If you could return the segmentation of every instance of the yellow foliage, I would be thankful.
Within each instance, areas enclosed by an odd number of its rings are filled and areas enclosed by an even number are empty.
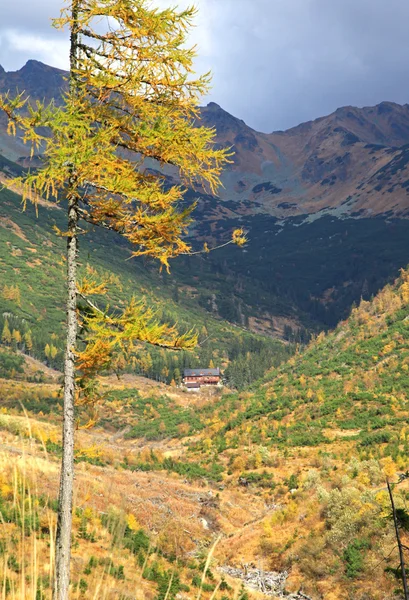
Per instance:
[[[376,503],[381,507],[381,515],[382,517],[386,517],[390,516],[391,507],[390,503],[390,499],[387,491],[386,490],[382,490],[376,494],[375,499]]]
[[[3,298],[10,301],[14,301],[18,306],[21,306],[21,297],[20,290],[18,286],[19,285],[12,285],[10,286],[4,285],[2,292]]]
[[[86,448],[79,448],[76,453],[77,457],[78,458],[99,459],[101,458],[103,453],[102,449],[95,445],[93,445]]]
[[[82,515],[86,520],[90,521],[92,520],[94,516],[94,512],[92,508],[90,507],[86,507],[83,511]]]
[[[233,461],[232,466],[232,467],[235,472],[240,471],[240,472],[244,470],[246,466],[246,461],[244,457],[240,455],[238,457],[237,455]]]
[[[232,236],[232,242],[240,247],[244,246],[247,242],[248,241],[245,234],[243,229],[239,228],[234,230]]]
[[[402,300],[404,304],[408,304],[409,302],[409,281],[405,281],[401,286],[400,291]]]
[[[323,390],[321,389],[319,389],[316,394],[317,398],[317,400],[319,403],[323,403],[325,399],[325,395]]]
[[[283,510],[279,510],[274,512],[270,519],[269,523],[270,528],[275,526],[284,523],[285,517],[285,513]],[[269,529],[269,527],[266,527],[266,529]]]
[[[262,466],[263,462],[263,459],[261,453],[258,451],[257,451],[254,456],[254,466],[257,470],[258,469]]]
[[[1,497],[7,500],[11,500],[13,497],[13,488],[9,485],[7,483],[3,483],[0,488]]]
[[[394,349],[396,345],[394,341],[391,341],[391,342],[387,344],[383,347],[382,352],[383,355],[388,354]]]
[[[294,500],[290,500],[285,508],[281,509],[274,512],[270,519],[270,525],[272,526],[282,524],[285,522],[290,522],[294,520],[298,512],[298,508],[297,504]]]
[[[141,527],[135,516],[131,513],[127,515],[127,524],[130,530],[133,531],[137,531],[142,528]]]
[[[205,450],[205,451],[209,451],[212,447],[212,440],[209,438],[205,438],[203,441],[203,446]]]
[[[357,479],[359,482],[360,483],[366,486],[369,486],[370,484],[370,478],[367,473],[366,473],[362,471],[358,474]]]
[[[381,459],[382,469],[383,472],[386,478],[389,479],[393,478],[396,473],[396,465],[393,460],[392,457],[388,456],[386,457]]]
[[[401,471],[406,471],[408,467],[408,462],[406,457],[403,457],[399,455],[396,460],[396,465],[398,470]]]

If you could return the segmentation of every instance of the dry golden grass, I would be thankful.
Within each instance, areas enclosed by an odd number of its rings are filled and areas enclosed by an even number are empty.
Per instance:
[[[102,525],[101,518],[110,505],[125,515],[132,515],[136,523],[149,533],[153,544],[166,554],[183,558],[203,547],[207,547],[219,535],[225,536],[238,531],[246,522],[262,517],[265,505],[261,499],[250,500],[247,490],[216,490],[204,483],[187,482],[175,475],[158,472],[133,472],[108,466],[102,467],[80,462],[76,468],[75,506],[86,514],[88,527],[95,532],[96,542],[77,538],[82,518],[74,517],[74,540],[72,562],[72,598],[118,599],[128,597],[151,600],[157,597],[156,585],[142,578],[141,568],[134,557],[122,548],[112,547],[111,537]],[[3,522],[0,526],[0,541],[4,540],[6,551],[0,558],[0,584],[4,589],[3,598],[37,600],[42,579],[52,576],[53,538],[55,531],[55,513],[49,507],[39,506],[38,497],[56,499],[59,468],[59,459],[46,451],[46,440],[59,440],[59,425],[18,415],[0,414],[0,499],[9,501],[32,519],[39,518],[42,533],[27,535],[14,523]],[[133,452],[128,441],[109,445],[109,433],[96,431],[78,431],[78,449],[91,454],[98,446],[105,457],[110,451],[112,462],[118,461],[125,451]],[[101,565],[86,577],[87,591],[82,593],[78,585],[90,556],[102,562],[107,558],[124,567],[127,581],[119,581],[107,573]],[[224,554],[221,544],[215,550],[215,561],[220,561]],[[185,598],[196,598],[198,591],[193,589]],[[44,587],[44,599],[50,598],[51,589]],[[210,592],[204,591],[200,593],[202,600],[210,598]],[[152,555],[150,561],[165,559]]]

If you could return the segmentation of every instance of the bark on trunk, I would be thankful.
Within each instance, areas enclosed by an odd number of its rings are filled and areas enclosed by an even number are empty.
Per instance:
[[[77,262],[78,240],[77,234],[79,214],[77,182],[74,165],[72,166],[68,183],[67,197],[68,203],[67,252],[67,332],[64,369],[63,437],[63,450],[60,479],[58,516],[55,555],[55,573],[53,595],[53,600],[68,600],[69,596],[72,521],[74,470],[75,395],[75,354],[77,335]],[[76,91],[75,78],[72,73],[76,67],[78,40],[76,28],[79,4],[79,0],[72,0],[71,46],[70,51],[70,95],[75,97]]]
[[[77,243],[78,201],[75,192],[68,202],[68,221],[67,266],[68,293],[67,310],[67,334],[64,370],[64,397],[63,420],[63,451],[60,480],[56,549],[55,591],[54,596],[55,600],[67,600],[69,596],[71,541],[74,468],[74,441],[75,419],[74,411],[75,391],[75,351],[77,332],[76,293]]]
[[[393,495],[391,486],[388,480],[387,485],[391,504],[396,537],[399,553],[402,580],[404,592],[404,596],[405,600],[409,600],[409,593],[405,565],[404,557],[403,548],[400,537],[399,527]]]

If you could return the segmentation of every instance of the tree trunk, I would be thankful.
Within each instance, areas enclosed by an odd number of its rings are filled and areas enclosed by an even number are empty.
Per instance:
[[[78,240],[77,234],[79,215],[77,183],[74,166],[72,166],[67,190],[68,210],[67,249],[67,330],[64,371],[63,432],[62,443],[63,449],[60,479],[57,530],[55,554],[55,574],[53,594],[53,600],[68,600],[69,596],[72,522],[74,471],[75,391],[75,354],[77,335],[77,262]],[[78,37],[76,30],[79,0],[73,0],[72,7],[72,13],[70,61],[70,94],[75,96],[75,81],[73,77],[73,70],[76,66]]]
[[[78,201],[75,193],[68,200],[68,230],[67,253],[67,276],[68,290],[67,313],[67,333],[64,369],[64,395],[63,418],[63,452],[60,479],[56,550],[55,592],[54,596],[55,600],[67,600],[69,590],[73,493],[74,465],[74,433],[75,427],[74,412],[75,390],[75,351],[77,332],[76,293],[77,245]]]
[[[403,549],[400,537],[399,527],[393,495],[390,483],[387,480],[387,486],[389,494],[391,504],[396,537],[399,553],[402,580],[404,592],[404,596],[405,600],[409,600],[409,593],[406,574],[404,558]]]

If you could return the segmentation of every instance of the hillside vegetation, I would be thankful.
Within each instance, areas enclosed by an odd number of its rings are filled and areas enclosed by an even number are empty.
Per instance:
[[[295,585],[302,584],[318,598],[390,598],[397,583],[387,568],[398,566],[391,526],[390,511],[385,484],[387,478],[397,479],[396,472],[408,469],[409,365],[409,271],[403,271],[395,286],[388,286],[370,302],[363,302],[353,310],[349,319],[328,335],[320,334],[305,351],[293,357],[284,366],[270,372],[264,381],[247,393],[227,397],[203,434],[204,440],[193,446],[194,452],[214,452],[227,469],[227,480],[252,487],[275,507],[270,517],[241,544],[229,544],[229,556],[237,561],[249,551],[275,569],[289,568]],[[404,486],[397,493],[402,507],[409,497]]]
[[[236,376],[232,383],[240,387],[263,375],[267,369],[289,355],[292,349],[278,341],[257,335],[213,316],[198,306],[196,295],[165,272],[160,273],[156,263],[130,258],[130,248],[118,237],[104,231],[84,231],[80,240],[83,262],[80,268],[82,276],[91,269],[109,281],[107,301],[112,308],[120,309],[132,295],[157,309],[159,320],[177,324],[179,331],[196,330],[199,334],[199,346],[194,353],[166,353],[157,349],[144,349],[135,355],[130,363],[123,362],[119,367],[163,381],[179,383],[184,368],[197,366],[208,367],[211,361],[220,366],[232,365],[234,378],[234,364],[246,355],[253,366],[246,379]],[[65,275],[64,238],[57,235],[54,229],[64,230],[63,210],[43,202],[38,208],[38,215],[31,205],[23,210],[20,197],[9,189],[0,189],[0,344],[28,353],[46,362],[51,367],[60,368],[62,363],[63,331],[65,316],[64,279]],[[14,164],[4,161],[3,168],[16,168]]]
[[[319,335],[310,345],[243,393],[193,397],[172,388],[141,391],[140,381],[104,381],[105,394],[95,429],[80,434],[76,457],[82,471],[78,505],[90,515],[85,535],[96,532],[87,555],[104,534],[97,512],[110,503],[132,513],[155,548],[153,562],[159,551],[161,570],[173,572],[167,561],[176,553],[178,578],[190,589],[183,594],[187,598],[197,597],[191,581],[200,579],[200,559],[192,578],[189,574],[191,556],[202,557],[220,535],[211,564],[216,581],[206,579],[209,598],[224,568],[234,577],[226,576],[231,592],[218,588],[213,598],[238,597],[247,568],[263,573],[288,573],[286,588],[295,592],[301,588],[312,600],[390,600],[401,597],[397,553],[385,481],[396,481],[408,468],[409,418],[409,271],[403,271],[395,285],[387,287],[370,302],[362,302],[334,332]],[[58,425],[60,418],[59,393],[56,384],[2,383],[1,393],[7,413],[0,422],[5,454],[15,448],[17,436],[27,437],[25,419],[20,417],[22,400],[33,420],[31,447],[47,450],[47,461],[55,466],[61,450]],[[125,566],[125,577],[120,589],[129,590],[134,581],[122,541],[119,564]],[[397,506],[404,508],[409,498],[409,486],[405,482],[394,489]],[[95,579],[78,571],[76,585],[95,589]],[[197,508],[175,509],[175,498],[197,499]],[[146,598],[157,598],[158,588],[140,584]],[[94,479],[99,491],[83,495],[90,477]],[[86,567],[82,540],[77,549],[78,563]],[[48,483],[50,502],[55,498],[55,489]],[[249,587],[243,594],[262,598]],[[107,497],[120,489],[123,499]]]

